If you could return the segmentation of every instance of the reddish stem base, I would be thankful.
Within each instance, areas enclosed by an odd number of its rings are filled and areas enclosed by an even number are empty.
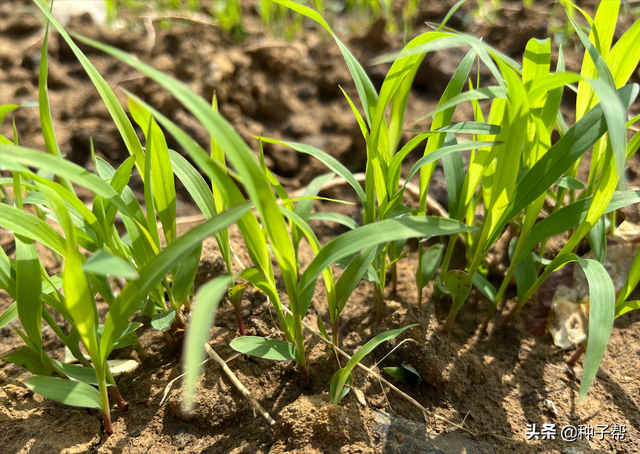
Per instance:
[[[582,355],[586,350],[586,344],[583,344],[582,346],[577,349],[571,357],[567,360],[567,364],[571,366],[574,366],[577,361]]]
[[[109,386],[108,388],[109,392],[116,402],[120,410],[124,412],[128,411],[128,404],[124,399],[121,394],[119,390],[116,386]]]
[[[104,413],[102,414],[103,420],[103,424],[105,429],[105,433],[109,436],[113,434],[113,430],[111,422],[110,416]]]
[[[241,336],[245,336],[245,329],[242,317],[241,308],[240,304],[239,306],[235,306],[235,312],[237,323],[239,330]]]

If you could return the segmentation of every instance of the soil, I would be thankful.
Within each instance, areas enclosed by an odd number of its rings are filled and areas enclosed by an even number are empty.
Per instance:
[[[434,297],[432,283],[426,287],[424,308],[417,308],[414,277],[417,245],[409,241],[410,254],[398,264],[398,290],[387,289],[383,323],[377,326],[372,315],[373,289],[369,282],[360,283],[341,316],[340,335],[343,348],[350,355],[379,332],[417,322],[418,326],[378,349],[363,362],[385,376],[382,367],[405,365],[417,368],[423,379],[421,386],[396,385],[433,413],[468,429],[469,434],[434,416],[428,417],[403,397],[360,369],[354,372],[354,390],[337,407],[329,404],[329,382],[339,366],[333,352],[307,330],[307,353],[311,364],[309,383],[303,383],[294,365],[235,355],[228,343],[238,335],[232,306],[221,306],[211,336],[211,345],[277,422],[271,429],[215,364],[205,364],[194,414],[185,414],[181,408],[179,348],[168,345],[161,333],[151,329],[148,318],[138,317],[145,325],[139,332],[148,357],[135,371],[116,378],[129,407],[128,413],[112,408],[114,436],[104,436],[98,411],[63,406],[35,395],[20,382],[28,374],[13,364],[0,362],[0,429],[4,434],[3,453],[153,453],[414,452],[463,452],[447,442],[430,451],[410,445],[408,434],[389,436],[379,421],[391,419],[427,429],[421,436],[446,441],[455,436],[477,443],[467,452],[528,453],[640,453],[640,311],[617,318],[604,360],[587,397],[578,404],[582,359],[573,368],[565,364],[573,352],[555,348],[549,335],[534,337],[525,328],[525,318],[537,309],[530,303],[506,330],[500,328],[501,317],[496,317],[484,336],[476,332],[490,304],[474,289],[450,335],[443,335],[437,326],[446,318],[451,302]],[[329,152],[353,171],[362,171],[367,155],[358,127],[339,86],[354,100],[358,96],[335,43],[310,26],[292,44],[273,40],[246,10],[248,38],[237,44],[214,26],[178,23],[166,30],[156,24],[154,34],[110,30],[93,22],[89,14],[71,19],[70,29],[133,53],[151,65],[177,77],[209,100],[216,92],[222,114],[254,149],[256,135],[306,143]],[[117,165],[129,156],[108,113],[84,71],[60,37],[54,34],[49,41],[49,85],[55,128],[61,151],[70,159],[92,171],[88,140],[93,139],[97,154]],[[0,104],[36,101],[43,27],[27,1],[9,1],[0,6]],[[470,16],[472,2],[452,18],[451,26],[462,26],[517,59],[529,38],[547,36],[547,24],[541,7],[523,8],[519,3],[507,2],[494,25],[485,25]],[[90,48],[80,46],[112,87],[123,87],[155,106],[206,148],[210,137],[169,94],[122,64]],[[417,75],[406,119],[411,123],[433,108],[465,51],[458,50],[429,54]],[[384,23],[378,22],[355,34],[342,37],[379,89],[389,65],[369,66],[370,59],[400,48],[403,37],[384,34]],[[327,170],[316,160],[283,147],[265,145],[266,162],[289,190],[299,189]],[[569,425],[625,425],[626,439],[582,440],[570,443],[559,440],[525,440],[526,424]],[[280,331],[264,295],[248,289],[242,306],[248,335],[279,337]],[[15,119],[21,145],[44,150],[37,108],[22,108],[7,116]],[[207,239],[196,286],[226,271],[213,239]],[[507,264],[506,237],[489,253],[490,279],[498,286]],[[418,23],[441,20],[452,2],[422,2]],[[323,291],[318,285],[306,322],[315,327],[317,316],[330,326]],[[429,189],[432,196],[447,208],[446,186],[440,166]],[[8,352],[23,343],[10,325],[0,330],[1,352]],[[322,244],[345,230],[330,223],[311,222]],[[50,355],[62,360],[63,346],[50,329],[43,328],[43,340]],[[179,216],[199,213],[184,188],[179,187]],[[636,154],[629,163],[628,187],[640,188],[640,160]],[[335,210],[356,218],[357,207],[318,202],[317,211]],[[231,228],[233,247],[245,265],[251,264],[237,229]],[[54,257],[38,244],[49,274],[62,271]],[[581,61],[572,49],[565,50],[567,69],[579,72]],[[348,189],[336,188],[323,195],[355,201]],[[11,255],[14,236],[0,230],[0,244]],[[314,256],[304,241],[299,254],[303,270]],[[567,237],[552,238],[547,251],[557,252]],[[470,119],[470,109],[460,106],[453,121]],[[638,207],[630,207],[621,215],[638,223]],[[138,358],[133,349],[121,349],[113,357]],[[6,293],[0,291],[0,312],[12,302]],[[515,288],[509,288],[506,311],[515,304]],[[420,157],[418,151],[406,160],[404,172]],[[142,197],[140,179],[133,178],[131,187]],[[10,121],[5,121],[1,134],[11,138]],[[564,111],[575,102],[566,90]],[[634,116],[640,112],[638,102],[630,109]],[[127,102],[121,90],[115,90],[121,102]],[[631,24],[623,21],[616,36]],[[584,179],[587,169],[583,166],[578,178]],[[103,317],[108,307],[101,303],[100,312]],[[169,147],[180,150],[169,136]],[[587,10],[593,11],[593,2],[585,2]],[[427,31],[426,26],[418,26],[416,33]],[[90,195],[78,189],[87,202]],[[546,403],[552,400],[557,414]],[[632,81],[640,81],[638,69]]]

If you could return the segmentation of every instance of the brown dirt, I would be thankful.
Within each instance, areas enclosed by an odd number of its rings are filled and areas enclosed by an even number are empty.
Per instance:
[[[564,365],[571,353],[557,350],[549,336],[533,337],[524,329],[524,317],[534,311],[533,304],[504,331],[492,324],[485,338],[475,333],[490,304],[475,291],[459,315],[453,332],[447,337],[437,329],[448,313],[450,301],[434,299],[432,283],[426,288],[424,309],[416,308],[415,267],[416,245],[410,242],[413,251],[399,264],[397,293],[387,290],[384,322],[378,327],[372,317],[373,289],[367,282],[360,283],[341,317],[341,337],[345,351],[350,354],[379,332],[413,323],[421,325],[405,333],[406,341],[375,368],[411,364],[424,377],[421,386],[397,385],[428,409],[471,430],[476,440],[487,442],[499,453],[625,453],[640,452],[640,312],[627,314],[616,321],[605,359],[584,403],[577,405],[581,360],[574,368]],[[181,411],[179,381],[169,390],[165,401],[160,404],[169,383],[181,374],[180,356],[142,316],[141,340],[149,356],[137,370],[116,380],[130,406],[128,413],[113,409],[114,436],[103,436],[98,412],[66,407],[34,395],[20,383],[27,373],[11,364],[0,362],[0,429],[5,435],[3,452],[17,453],[84,452],[119,453],[168,452],[221,453],[343,452],[347,453],[392,452],[390,446],[381,446],[373,428],[378,410],[415,421],[425,421],[420,410],[361,370],[354,373],[354,386],[365,395],[365,406],[351,392],[338,407],[328,404],[329,381],[338,368],[334,354],[308,332],[307,345],[311,367],[309,384],[303,385],[293,365],[240,356],[229,364],[234,372],[278,423],[272,430],[212,362],[206,364],[194,414],[186,415]],[[238,46],[213,27],[157,29],[154,42],[137,33],[109,31],[94,25],[86,16],[72,20],[71,29],[134,53],[155,67],[177,77],[208,98],[216,91],[222,113],[252,147],[255,134],[307,143],[327,151],[353,170],[361,172],[366,153],[356,123],[338,87],[342,86],[353,100],[358,96],[335,44],[311,28],[292,44],[275,42],[249,23],[250,38]],[[116,165],[128,156],[102,102],[80,66],[56,34],[50,41],[50,93],[57,138],[66,157],[91,169],[88,144],[91,136],[99,154]],[[0,104],[37,101],[37,79],[42,27],[25,2],[14,1],[0,7]],[[122,86],[156,106],[206,148],[208,134],[164,91],[107,56],[81,47],[113,87]],[[481,35],[505,52],[520,55],[527,39],[547,33],[537,12],[507,5],[496,25],[487,26],[473,21],[468,30]],[[429,55],[418,74],[406,120],[412,121],[432,109],[463,54],[462,50]],[[525,441],[525,425],[530,424],[626,424],[627,439],[569,443],[558,441]],[[300,188],[327,169],[313,159],[281,147],[266,146],[267,162],[289,189]],[[280,333],[269,305],[259,292],[247,291],[242,310],[248,334],[277,337]],[[344,41],[362,63],[400,46],[402,39],[381,34],[380,25]],[[225,359],[235,354],[228,344],[237,335],[233,308],[222,306],[212,332],[212,346]],[[8,116],[15,117],[22,145],[43,149],[37,109],[24,108]],[[197,284],[225,271],[213,240],[206,240]],[[319,285],[306,321],[313,327],[319,315],[329,325],[323,291]],[[494,284],[499,284],[506,257],[504,246],[492,250],[489,258]],[[10,325],[0,330],[1,352],[8,352],[23,343]],[[440,167],[429,191],[446,208],[446,188]],[[61,359],[62,345],[50,330],[43,329],[43,340],[51,356]],[[322,244],[343,231],[339,227],[312,221]],[[448,7],[424,6],[420,21],[440,20]],[[372,366],[400,343],[400,339],[379,348],[364,363]],[[631,160],[628,180],[631,187],[640,187],[640,158]],[[426,426],[429,434],[449,432],[453,426],[431,417]],[[197,213],[185,190],[179,188],[181,216]],[[318,203],[317,210],[338,210],[354,217],[358,207]],[[232,228],[234,247],[243,263],[250,263],[238,232]],[[380,84],[388,67],[365,66],[376,86]],[[60,265],[38,244],[49,273],[60,272]],[[326,196],[351,200],[354,196],[345,189],[335,189]],[[11,254],[12,234],[2,230],[0,244]],[[311,249],[303,242],[301,256],[303,269],[312,259]],[[580,61],[568,51],[567,69],[579,70]],[[547,250],[558,251],[566,237],[552,239]],[[544,407],[545,398],[553,401],[559,412],[557,417]],[[0,291],[0,312],[12,302]],[[116,356],[137,358],[134,350],[122,349]],[[509,289],[507,310],[515,303],[515,289]],[[638,217],[637,206],[624,212],[628,218]],[[467,119],[469,112],[460,108],[456,120]],[[10,137],[9,120],[0,131]],[[463,23],[464,16],[457,15],[451,24]]]

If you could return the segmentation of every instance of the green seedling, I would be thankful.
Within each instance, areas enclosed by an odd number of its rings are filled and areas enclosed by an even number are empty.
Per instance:
[[[129,323],[128,318],[153,300],[152,311],[162,308],[160,316],[153,319],[153,324],[164,330],[174,318],[179,321],[179,310],[190,291],[199,259],[202,240],[235,222],[252,207],[245,202],[213,218],[180,238],[175,233],[175,191],[170,153],[155,122],[141,106],[131,103],[133,117],[146,132],[147,148],[145,153],[123,111],[105,82],[42,4],[35,2],[68,41],[103,95],[132,155],[117,171],[95,156],[96,176],[60,157],[51,121],[46,85],[46,71],[41,71],[40,88],[40,113],[48,154],[1,141],[0,165],[13,173],[15,207],[0,205],[2,226],[16,234],[17,258],[15,262],[3,256],[2,288],[17,300],[15,308],[2,315],[5,323],[15,314],[20,318],[25,332],[21,334],[28,348],[13,352],[7,359],[26,366],[38,376],[26,383],[36,392],[69,404],[101,408],[106,432],[111,433],[108,390],[125,410],[126,403],[115,386],[106,358],[113,349],[136,343],[135,330],[141,325]],[[40,317],[45,319],[81,364],[77,366],[52,361],[41,349]],[[32,241],[41,242],[65,260],[63,276],[49,277],[41,268]],[[146,216],[127,185],[133,165],[137,165],[145,182]],[[71,182],[94,192],[93,210],[89,210],[75,195]],[[60,235],[41,219],[22,210],[28,204],[37,207],[48,219],[59,224],[65,235]],[[95,299],[97,293],[111,306],[104,325],[98,323]],[[61,314],[72,328],[69,333],[63,332],[43,306],[42,301]],[[113,222],[119,210],[128,231],[128,240],[119,238]],[[78,386],[49,379],[52,375],[80,380],[88,386]],[[29,168],[46,171],[58,177],[60,184],[45,179]],[[160,220],[167,246],[162,250],[156,225],[156,213]],[[123,289],[116,299],[111,291],[108,278],[114,279]],[[79,252],[80,245],[92,254],[88,260]],[[89,354],[91,362],[87,361],[79,346],[80,342]],[[45,38],[42,65],[46,69],[46,42]],[[171,304],[168,308],[165,303],[165,291]],[[175,174],[192,176],[181,169]],[[173,274],[172,286],[167,276]]]
[[[241,284],[236,285],[228,290],[228,298],[234,308],[239,331],[241,336],[245,336],[245,329],[242,317],[242,301],[245,291],[249,284],[248,281],[247,283]]]
[[[619,190],[624,162],[637,151],[640,140],[635,136],[627,143],[625,129],[638,120],[624,121],[625,112],[638,96],[638,86],[626,84],[640,57],[640,51],[631,44],[640,31],[640,23],[636,21],[612,48],[611,43],[620,5],[615,2],[602,2],[594,20],[569,2],[568,7],[584,15],[592,29],[588,37],[568,13],[568,18],[586,50],[581,74],[566,72],[561,52],[555,74],[550,71],[550,40],[532,40],[527,44],[522,66],[479,40],[444,28],[444,22],[436,31],[423,34],[408,43],[402,51],[376,60],[393,64],[378,94],[356,60],[336,37],[336,41],[349,67],[364,111],[362,115],[348,98],[367,143],[367,176],[364,189],[353,186],[362,199],[364,224],[387,218],[401,203],[394,194],[399,176],[396,165],[407,156],[396,148],[403,126],[404,111],[415,71],[428,51],[468,45],[472,49],[458,67],[437,108],[422,119],[433,118],[430,129],[405,145],[409,151],[426,138],[425,157],[420,162],[420,205],[417,213],[426,212],[426,199],[436,160],[442,159],[448,192],[450,216],[472,227],[477,207],[482,206],[485,218],[479,231],[470,230],[450,236],[440,272],[441,282],[447,274],[455,243],[460,234],[466,240],[469,278],[492,303],[487,323],[502,300],[509,282],[515,276],[520,300],[506,321],[525,303],[549,273],[568,262],[571,250],[596,226],[590,237],[594,251],[602,259],[605,250],[602,215],[636,200],[636,194]],[[482,268],[486,253],[508,227],[516,237],[510,267],[498,292],[478,271]],[[531,253],[538,242],[545,242],[551,229],[559,234],[563,231],[576,229],[564,249],[552,260],[543,264],[544,270],[540,276],[531,264],[537,257]],[[579,222],[553,216],[554,225],[536,226],[545,197],[550,191],[555,194],[554,214],[563,212],[564,195],[569,191],[571,211],[577,214]],[[456,106],[464,102],[472,102],[476,125],[485,125],[486,131],[449,130]],[[569,127],[558,110],[564,87],[577,91],[576,124]],[[497,86],[475,88],[468,77],[475,59],[487,67],[497,81]],[[454,135],[462,132],[473,133],[470,164],[464,168],[457,148],[447,153],[460,140]],[[375,259],[374,266],[380,274],[375,284],[376,308],[381,306],[388,248]],[[591,146],[594,150],[589,180],[586,185],[575,180],[577,165]],[[320,15],[306,7],[283,0],[276,1],[318,22],[333,36],[332,32]],[[318,151],[294,143],[293,148],[313,155],[332,168],[332,163]],[[490,99],[491,106],[486,124],[478,103],[482,99]],[[562,138],[553,144],[550,136],[555,129]],[[391,103],[389,122],[383,114]],[[418,269],[422,264],[423,253],[420,249]],[[462,91],[468,81],[469,91]],[[602,299],[596,305],[606,304]]]
[[[413,324],[399,329],[389,330],[378,335],[369,341],[352,356],[345,367],[336,372],[332,378],[330,388],[330,395],[331,403],[337,405],[348,393],[353,380],[352,372],[356,365],[361,361],[377,347],[385,341],[393,339],[399,335],[404,331],[417,325]]]
[[[423,289],[433,278],[436,274],[439,267],[442,261],[443,251],[443,244],[436,244],[430,247],[423,253],[423,243],[421,242],[418,247],[418,256],[421,257],[416,270],[416,283],[418,290],[418,299],[417,299],[419,308],[422,308],[422,293]]]
[[[404,244],[408,238],[420,239],[416,280],[419,294],[443,262],[436,283],[452,295],[454,304],[443,329],[448,331],[473,286],[492,302],[486,323],[497,310],[513,276],[516,282],[519,302],[505,320],[507,324],[552,271],[577,260],[587,275],[590,290],[589,331],[579,399],[583,399],[598,369],[610,335],[614,318],[639,307],[629,296],[640,278],[640,260],[637,255],[623,292],[616,298],[609,276],[598,261],[578,258],[572,251],[586,237],[599,261],[606,255],[606,230],[616,228],[616,210],[640,201],[640,192],[622,189],[624,165],[640,146],[638,133],[627,141],[627,131],[640,117],[625,121],[626,111],[637,99],[638,86],[626,83],[640,60],[638,20],[611,46],[620,6],[617,2],[601,2],[594,19],[566,1],[569,10],[582,14],[592,30],[587,37],[569,12],[568,20],[586,50],[580,75],[565,71],[561,52],[552,73],[550,40],[531,40],[527,45],[522,66],[478,39],[445,29],[445,22],[462,3],[457,3],[437,30],[417,36],[398,53],[377,60],[394,62],[378,92],[362,67],[316,11],[295,2],[277,0],[267,11],[293,12],[292,30],[307,16],[333,36],[352,74],[360,100],[362,113],[345,93],[368,147],[364,189],[342,164],[325,152],[306,145],[263,138],[260,142],[280,143],[322,161],[332,173],[316,178],[301,199],[292,199],[260,159],[210,104],[183,84],[115,48],[75,35],[75,39],[118,58],[164,87],[195,116],[212,137],[210,155],[165,116],[126,90],[130,115],[144,136],[144,147],[116,95],[41,0],[33,0],[75,54],[100,93],[131,156],[116,169],[92,152],[95,174],[62,158],[52,123],[47,84],[47,32],[43,41],[38,104],[46,152],[19,146],[14,125],[14,141],[0,136],[0,167],[12,176],[0,178],[4,201],[0,205],[0,226],[15,234],[16,258],[0,254],[0,285],[15,301],[0,317],[2,327],[18,317],[23,329],[18,331],[26,345],[5,357],[35,374],[24,382],[35,392],[67,404],[102,409],[106,433],[111,433],[109,392],[124,411],[126,404],[115,384],[107,359],[114,349],[132,344],[142,351],[130,317],[137,313],[152,316],[152,326],[170,336],[187,325],[185,356],[187,406],[191,408],[201,359],[218,303],[226,293],[238,311],[244,287],[234,281],[243,278],[268,296],[284,334],[284,340],[242,336],[231,343],[235,350],[267,359],[296,361],[304,379],[308,371],[302,320],[309,308],[318,278],[322,275],[332,327],[332,342],[338,347],[339,317],[356,285],[364,278],[374,283],[376,320],[382,322],[387,269],[405,257]],[[415,75],[427,52],[462,46],[469,47],[433,113],[430,128],[417,134],[401,147],[405,112]],[[336,174],[352,185],[362,207],[363,226],[335,213],[311,213],[323,183]],[[205,237],[215,235],[228,272],[203,286],[192,309],[193,285]],[[497,292],[482,273],[487,252],[508,229],[512,237],[509,268]],[[175,177],[181,181],[207,220],[182,236],[177,235]],[[447,187],[450,219],[426,216],[427,193],[437,160],[442,160]],[[335,404],[348,392],[352,368],[379,343],[399,334],[405,328],[381,334],[365,345],[331,381],[331,399]],[[53,361],[42,348],[41,320],[46,321],[80,365]],[[228,226],[238,224],[253,266],[233,276]],[[309,225],[311,219],[333,220],[351,229],[322,246]],[[60,275],[49,276],[37,256],[35,241],[52,251],[64,268]],[[569,127],[559,110],[564,88],[576,91],[576,123]],[[571,230],[570,240],[554,258],[546,259],[544,244],[549,237]],[[417,210],[402,204],[408,182],[420,173],[420,200]],[[487,66],[498,85],[483,87],[469,79],[475,62]],[[464,239],[467,271],[448,270],[458,237]],[[426,139],[425,151],[401,184],[402,163]],[[144,209],[128,186],[135,165],[144,185]],[[468,101],[473,105],[474,121],[451,123],[457,106]],[[298,248],[304,237],[316,255],[304,271],[299,264]],[[578,163],[592,149],[588,182],[576,180]],[[424,249],[422,240],[435,236],[448,237],[448,247]],[[168,147],[163,130],[173,136],[196,165]],[[75,184],[93,193],[91,209],[75,195]],[[538,223],[545,196],[555,201],[552,214]],[[103,299],[109,307],[103,325],[98,318],[96,299]],[[345,269],[336,283],[331,265],[340,262]],[[274,262],[284,283],[284,293],[278,291]],[[68,331],[57,325],[52,310],[65,319]],[[478,100],[491,103],[486,122]],[[0,106],[0,118],[16,109],[17,105]],[[127,233],[121,237],[114,226],[121,218]],[[485,219],[476,229],[475,212],[481,208]],[[470,152],[469,165],[464,167],[461,152]],[[193,310],[188,326],[183,310]],[[313,5],[322,11],[325,5],[317,0]],[[552,144],[554,130],[562,138]],[[111,285],[122,288],[116,297]],[[542,242],[539,255],[532,252]]]
[[[394,378],[396,380],[404,384],[411,385],[420,385],[422,382],[422,378],[416,369],[410,366],[400,366],[396,367],[385,367],[384,371]]]
[[[444,146],[444,138],[448,133],[497,135],[500,129],[487,123],[469,122],[453,125],[446,123],[432,127],[431,131],[419,134],[398,150],[404,124],[404,115],[412,83],[424,55],[415,55],[422,44],[451,35],[439,32],[432,34],[424,34],[410,42],[396,59],[383,84],[379,94],[374,88],[362,67],[339,39],[334,35],[329,26],[320,15],[311,9],[290,1],[278,0],[276,2],[312,19],[323,27],[333,36],[349,67],[357,89],[364,112],[364,117],[347,96],[367,144],[367,158],[365,191],[347,170],[338,166],[335,159],[320,150],[301,144],[281,142],[268,139],[263,140],[287,145],[300,152],[314,156],[343,178],[354,188],[363,206],[364,225],[377,221],[407,216],[412,210],[401,205],[406,185],[418,171],[422,172],[427,167],[434,167],[437,160],[468,150],[472,150],[497,144],[491,141],[457,143],[451,142]],[[376,321],[381,322],[387,269],[402,254],[394,244],[387,243],[374,260],[374,267],[379,275],[374,285]],[[401,165],[406,156],[424,140],[433,137],[442,138],[438,144],[412,167],[404,185],[399,185]],[[464,67],[470,68],[474,55],[473,51],[465,60]],[[384,112],[391,105],[390,121],[386,120]],[[457,77],[464,83],[466,75],[462,74]]]
[[[232,34],[234,40],[239,41],[243,39],[245,34],[242,26],[243,18],[242,9],[240,0],[220,0],[213,3],[211,7],[211,14],[217,21],[221,29]]]
[[[472,290],[472,279],[467,272],[460,270],[451,270],[445,275],[444,284],[447,291],[451,294],[452,300],[452,306],[448,317],[442,329],[443,333],[448,333],[458,311]]]

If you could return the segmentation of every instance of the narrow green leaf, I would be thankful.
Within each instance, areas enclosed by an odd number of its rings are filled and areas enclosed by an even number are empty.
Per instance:
[[[607,125],[601,107],[598,105],[593,108],[577,123],[562,136],[547,152],[525,175],[517,184],[508,206],[487,242],[487,248],[495,241],[507,222],[513,218],[528,205],[534,201],[541,195],[577,161],[607,130]],[[638,85],[628,85],[617,91],[624,105],[628,107],[636,98],[638,91]]]
[[[318,329],[322,335],[327,341],[332,342],[331,339],[328,334],[324,323],[322,319],[318,316],[316,320],[317,320],[317,325]]]
[[[27,102],[29,103],[24,103],[20,105],[12,104],[8,104],[0,105],[0,127],[2,124],[6,115],[22,107],[37,107],[39,103],[33,102]]]
[[[560,209],[544,219],[532,230],[523,247],[523,253],[518,260],[522,260],[527,253],[533,250],[537,243],[545,239],[562,233],[576,227],[582,223],[586,217],[593,199],[591,196],[577,201]],[[616,191],[606,209],[604,214],[617,210],[626,206],[640,203],[640,190],[636,191]]]
[[[472,49],[465,56],[457,68],[452,78],[440,99],[438,106],[440,108],[459,95],[464,87],[477,53]],[[427,166],[421,168],[419,185],[420,193],[419,209],[426,212],[426,198],[428,190],[428,186],[436,167],[435,161],[431,161]],[[444,145],[455,146],[455,136],[446,135],[442,135],[432,136],[428,138],[424,153],[424,157],[437,153],[443,148],[450,148]],[[442,110],[434,114],[433,120],[430,128],[432,131],[450,124],[456,109],[455,105]],[[450,205],[450,212],[458,211],[456,205]],[[451,166],[447,165],[447,171],[451,172]],[[450,174],[447,183],[453,177]],[[457,188],[459,186],[457,183],[453,185]],[[452,196],[458,198],[458,193]],[[443,155],[443,164],[446,161]]]
[[[330,399],[332,403],[337,404],[348,394],[353,381],[353,377],[351,371],[346,369],[341,369],[334,374],[330,383]]]
[[[607,65],[610,69],[617,88],[625,85],[640,61],[640,48],[637,44],[640,37],[640,21],[636,20],[632,26],[620,37],[606,57],[606,61]]]
[[[436,114],[456,106],[464,102],[468,102],[474,100],[493,99],[497,98],[506,99],[507,94],[501,87],[491,86],[489,87],[484,87],[464,92],[453,97],[440,105],[434,110],[421,117],[417,120],[413,122],[414,124],[436,115]]]
[[[508,252],[510,262],[512,262],[511,266],[515,266],[514,275],[517,287],[517,293],[519,301],[522,301],[523,297],[526,293],[533,285],[537,278],[537,269],[535,263],[534,258],[532,253],[527,252],[525,257],[517,260],[517,264],[514,264],[514,256],[517,251],[517,245],[520,238],[515,237],[510,241]]]
[[[55,371],[49,368],[43,364],[41,354],[34,351],[35,350],[29,347],[37,347],[29,341],[30,346],[21,346],[9,354],[1,358],[3,360],[17,365],[36,375],[54,375]],[[23,335],[18,331],[19,334]]]
[[[75,364],[67,364],[60,361],[54,360],[54,363],[58,369],[59,369],[68,377],[74,380],[94,386],[100,385],[96,376],[96,370],[92,367],[87,367]]]
[[[122,213],[130,216],[135,219],[136,217],[125,203],[117,192],[107,183],[99,177],[83,168],[64,159],[35,150],[18,146],[11,146],[0,144],[0,166],[8,167],[13,163],[25,166],[48,170],[54,173],[60,177],[64,177],[71,181],[88,189],[112,202],[120,209]]]
[[[371,264],[380,252],[378,247],[374,245],[366,248],[352,258],[346,266],[345,270],[336,283],[336,298],[337,304],[336,309],[336,313],[331,313],[332,321],[335,321],[344,308],[349,298],[357,285],[363,278],[373,282],[379,283],[379,278],[375,270]],[[336,264],[338,264],[340,260],[336,260]]]
[[[480,273],[476,272],[473,277],[472,280],[474,287],[484,296],[488,299],[494,304],[496,304],[495,298],[497,292],[494,286],[481,275]]]
[[[577,190],[581,190],[585,188],[584,184],[583,184],[578,180],[569,176],[565,176],[558,179],[554,184],[566,189]]]
[[[408,218],[390,219],[367,225],[345,233],[335,238],[322,248],[320,252],[307,268],[300,279],[298,290],[299,298],[303,303],[301,314],[305,313],[311,300],[317,277],[330,264],[341,258],[370,246],[413,237],[423,238],[438,235],[448,235],[465,231],[472,231],[471,227],[454,220],[427,216],[420,218]]]
[[[632,300],[634,301],[628,300],[630,301],[625,301],[622,303],[616,306],[616,311],[615,316],[616,318],[624,314],[633,310],[639,310],[640,308],[640,300]]]
[[[168,147],[163,133],[147,109],[133,98],[129,97],[128,102],[130,111],[147,138],[147,148],[145,154],[145,161],[150,163],[151,168],[146,170],[150,175],[151,188],[154,203],[168,243],[172,242],[176,236],[176,199],[175,186]],[[151,153],[147,157],[146,153]]]
[[[151,290],[166,277],[166,274],[174,268],[192,252],[194,248],[208,236],[236,222],[251,208],[251,204],[245,203],[228,210],[190,230],[164,249],[145,265],[139,272],[140,276],[139,280],[128,283],[118,297],[107,316],[104,333],[101,342],[103,361],[110,352],[117,331],[128,322],[128,318],[135,312]]]
[[[41,243],[64,257],[67,253],[67,249],[66,240],[44,221],[33,215],[5,204],[0,204],[0,226],[19,235],[32,239]]]
[[[283,361],[297,361],[295,346],[289,342],[276,339],[258,337],[256,336],[242,336],[231,341],[230,346],[235,350],[241,353],[246,354],[264,359]]]
[[[420,375],[416,369],[410,366],[400,366],[398,367],[385,367],[384,370],[391,376],[398,381],[404,384],[411,385],[419,385],[422,383],[422,379]]]
[[[349,184],[356,192],[361,201],[364,203],[366,202],[366,196],[360,184],[349,170],[335,158],[327,153],[316,148],[308,145],[292,142],[285,142],[274,139],[266,138],[260,138],[263,142],[283,145],[291,148],[299,152],[311,155],[323,163],[333,172],[337,174],[349,183]]]
[[[368,123],[372,124],[372,113],[376,106],[378,101],[378,96],[372,84],[365,71],[359,63],[347,48],[332,31],[327,23],[320,14],[309,8],[289,0],[274,0],[274,2],[280,4],[297,12],[315,21],[323,27],[333,37],[341,52],[347,65],[357,89]]]
[[[435,244],[427,249],[423,254],[422,259],[422,271],[421,282],[423,287],[427,285],[434,277],[442,261],[443,251],[443,244]]]
[[[122,258],[112,254],[103,250],[99,250],[91,256],[82,266],[86,273],[91,273],[102,276],[110,275],[110,276],[118,278],[120,277],[129,280],[135,280],[139,278],[139,275],[135,268],[128,262]]]
[[[242,179],[244,186],[257,208],[263,223],[270,238],[274,254],[280,267],[292,308],[297,310],[297,302],[295,298],[295,288],[298,272],[294,248],[283,217],[279,209],[267,178],[249,147],[220,114],[212,110],[206,101],[195,93],[189,87],[117,49],[80,36],[74,35],[83,42],[106,52],[116,57],[125,63],[141,71],[169,91],[193,113],[225,152],[227,157]],[[160,121],[159,117],[154,110],[143,104]],[[260,262],[262,269],[267,267]],[[176,131],[170,131],[175,137]],[[209,162],[214,162],[208,157]]]
[[[358,254],[351,254],[336,261],[335,265],[344,270],[346,270],[356,257],[364,252],[364,250]],[[364,275],[361,277],[371,282],[379,283],[379,277],[376,271],[373,266],[369,266],[365,271]],[[369,263],[373,262],[373,257],[372,259]],[[364,267],[364,264],[360,265]],[[377,250],[377,246],[375,249]]]
[[[587,278],[590,297],[588,341],[579,394],[579,404],[583,400],[596,374],[604,355],[613,326],[615,311],[615,292],[613,284],[604,267],[596,261],[577,258]]]
[[[442,157],[443,167],[447,188],[448,204],[450,217],[454,218],[458,218],[457,212],[457,208],[459,205],[462,188],[465,176],[465,171],[462,157],[460,152],[454,152]]]
[[[602,264],[604,264],[606,260],[607,250],[607,245],[605,221],[605,217],[603,216],[596,223],[589,232],[588,235],[589,243],[596,259]]]
[[[198,171],[183,157],[178,153],[172,150],[168,150],[171,161],[172,167],[176,175],[192,197],[194,201],[207,219],[209,219],[215,215],[217,211],[214,202],[212,191]]]
[[[355,353],[345,366],[344,368],[337,372],[332,380],[330,393],[332,402],[333,403],[338,405],[339,399],[343,397],[342,392],[343,389],[351,372],[362,359],[374,350],[379,345],[398,336],[404,331],[410,328],[417,326],[417,324],[413,324],[397,329],[389,330],[379,334],[369,341]],[[338,379],[334,381],[334,380],[337,375]]]
[[[6,308],[0,317],[0,329],[6,326],[18,317],[17,301],[15,301]]]
[[[445,26],[448,21],[455,13],[466,1],[467,0],[459,0],[456,4],[451,7],[445,16],[443,20],[437,29],[437,31],[441,31]]]
[[[355,220],[345,215],[339,213],[329,212],[317,212],[309,215],[309,220],[318,220],[334,222],[342,225],[350,229],[355,229],[359,227]]]
[[[200,244],[181,262],[176,273],[171,290],[176,303],[181,306],[189,294],[194,282],[196,276],[202,253],[202,244]]]
[[[70,47],[82,65],[96,87],[107,107],[121,135],[130,154],[136,157],[136,163],[141,175],[144,175],[144,159],[142,147],[134,130],[125,112],[112,90],[104,79],[77,46],[41,0],[33,0],[36,4],[51,23],[57,30]]]
[[[219,276],[201,287],[196,296],[196,302],[188,323],[185,339],[183,370],[186,374],[185,381],[185,393],[184,402],[189,410],[193,409],[196,383],[202,369],[201,363],[206,355],[204,344],[208,343],[210,331],[214,324],[218,304],[226,292],[227,287],[234,281],[231,276]]]
[[[54,377],[38,376],[34,376],[24,380],[24,384],[34,392],[52,400],[68,405],[78,407],[101,408],[100,392],[86,383],[77,382]]]
[[[444,281],[447,291],[451,294],[453,301],[453,305],[459,307],[464,303],[471,291],[472,287],[472,279],[467,272],[460,270],[449,270],[446,275]]]
[[[297,204],[295,211],[303,220],[307,221],[309,220],[315,199],[313,197],[317,196],[324,184],[336,175],[332,173],[328,173],[314,178],[309,184],[303,194],[303,198]]]
[[[16,235],[15,239],[16,247],[16,296],[18,316],[26,334],[37,347],[38,349],[42,348],[41,318],[42,318],[42,283],[40,275],[41,264],[34,244],[32,240]]]

